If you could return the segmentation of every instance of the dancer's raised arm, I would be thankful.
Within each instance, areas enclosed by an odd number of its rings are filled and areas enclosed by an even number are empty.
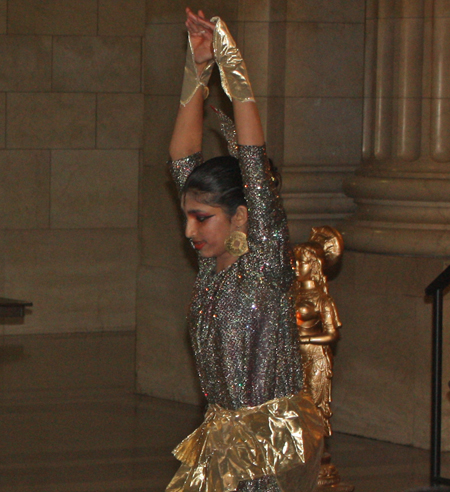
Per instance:
[[[222,86],[227,95],[233,103],[234,117],[236,128],[238,144],[243,145],[257,145],[262,146],[265,142],[264,135],[258,111],[249,79],[246,65],[238,48],[226,25],[220,18],[216,17],[211,20],[216,24],[214,32],[213,43],[214,56],[220,71]]]
[[[177,160],[200,151],[202,143],[203,119],[203,101],[208,92],[208,83],[214,62],[212,46],[212,38],[215,25],[207,20],[201,10],[196,15],[187,7],[186,12],[186,25],[189,35],[182,91],[178,113],[169,149],[171,160]]]
[[[257,106],[255,102],[241,102],[233,98],[233,107],[235,123],[236,127],[237,139],[239,145],[251,145],[262,146],[265,142],[264,134]]]
[[[223,87],[228,97],[232,100],[238,145],[263,145],[265,140],[260,118],[248,77],[245,63],[238,48],[225,23],[217,17],[208,22],[201,10],[195,15],[188,7],[186,11],[187,17],[186,25],[189,33],[189,39],[181,102],[170,148],[170,155],[173,160],[181,158],[201,150],[203,120],[203,100],[208,92],[207,85],[215,57],[219,68]]]

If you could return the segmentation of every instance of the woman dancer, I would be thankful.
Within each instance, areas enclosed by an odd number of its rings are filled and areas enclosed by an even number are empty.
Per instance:
[[[167,488],[171,492],[191,491],[214,492],[229,491],[264,492],[311,491],[315,485],[320,462],[323,424],[310,398],[301,391],[302,379],[298,340],[293,310],[287,293],[293,280],[292,256],[289,249],[286,217],[275,188],[275,181],[265,154],[263,130],[243,59],[225,24],[218,17],[208,21],[200,10],[197,15],[187,8],[188,48],[180,106],[170,147],[172,174],[180,192],[182,208],[186,218],[186,235],[198,253],[199,267],[188,317],[188,324],[201,386],[209,405],[204,423],[175,449],[174,454],[183,464]],[[207,85],[214,63],[218,64],[223,88],[233,103],[237,141],[228,145],[235,157],[218,157],[203,163],[201,153],[204,97],[208,94]]]

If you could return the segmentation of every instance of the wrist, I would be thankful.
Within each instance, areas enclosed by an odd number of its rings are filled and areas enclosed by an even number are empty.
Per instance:
[[[199,63],[195,62],[194,51],[191,43],[191,39],[189,35],[188,40],[188,46],[186,56],[186,61],[180,103],[184,106],[190,101],[199,88],[203,93],[203,97],[205,100],[209,93],[208,86],[209,79],[213,68],[214,60],[207,60],[204,62]]]
[[[200,77],[204,70],[207,66],[207,62],[203,62],[199,63],[195,62],[195,64],[197,71],[197,75]]]

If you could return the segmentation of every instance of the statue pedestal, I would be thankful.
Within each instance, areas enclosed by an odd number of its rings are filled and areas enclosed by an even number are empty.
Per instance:
[[[353,492],[355,488],[353,485],[347,484],[341,481],[341,479],[337,469],[331,462],[331,455],[327,452],[325,452],[322,458],[321,467],[319,474],[318,481],[318,485],[314,492]]]

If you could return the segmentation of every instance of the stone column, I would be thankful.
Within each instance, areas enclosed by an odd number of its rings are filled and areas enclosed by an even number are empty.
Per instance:
[[[344,234],[347,248],[367,252],[430,256],[448,256],[450,252],[450,16],[449,1],[439,0],[428,2],[421,0],[368,0],[366,6],[366,34],[363,151],[362,165],[353,177],[346,181],[345,192],[356,201],[357,212],[340,227]]]
[[[341,2],[338,8],[336,2],[306,2],[298,0],[290,0],[286,7],[285,54],[284,81],[278,87],[278,91],[283,90],[280,104],[284,111],[283,153],[283,199],[288,216],[292,242],[302,242],[308,239],[311,227],[325,224],[334,225],[354,212],[354,202],[344,194],[342,187],[343,180],[353,175],[361,160],[364,35],[364,1]],[[276,50],[270,59],[276,64],[279,54]],[[281,68],[279,64],[271,69],[276,72]]]

